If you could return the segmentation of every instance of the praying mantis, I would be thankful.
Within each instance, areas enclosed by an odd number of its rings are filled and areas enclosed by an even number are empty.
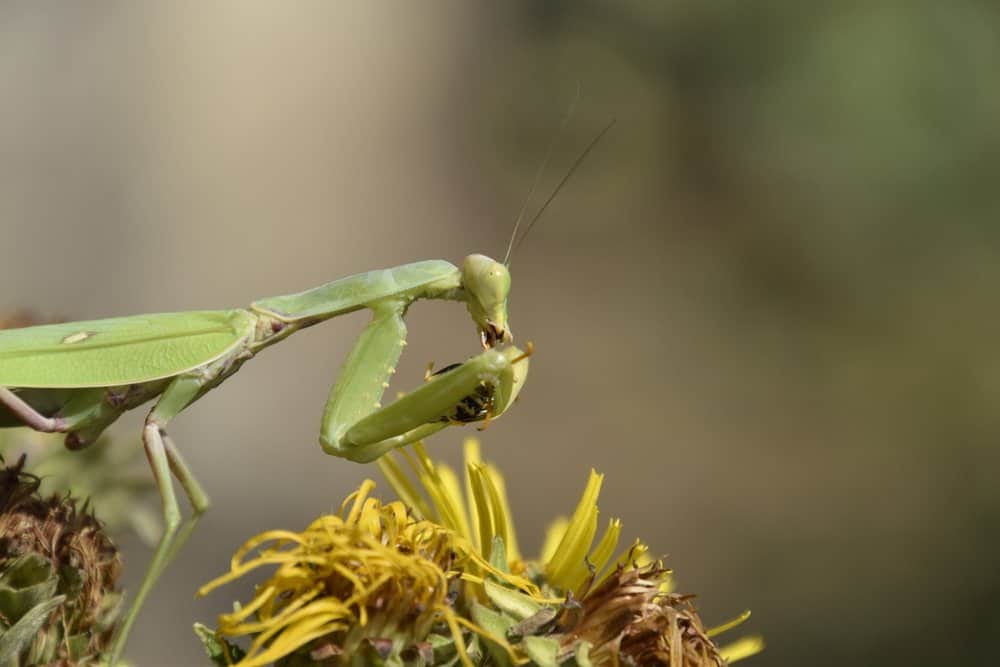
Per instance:
[[[506,266],[482,254],[467,255],[460,268],[442,260],[425,261],[349,276],[300,293],[257,300],[244,309],[166,313],[45,325],[0,331],[0,427],[27,426],[39,432],[66,433],[65,446],[76,450],[91,444],[122,414],[155,399],[143,427],[142,440],[163,505],[164,530],[139,589],[122,622],[111,653],[113,665],[144,600],[187,534],[178,539],[181,517],[170,474],[177,479],[192,506],[192,521],[209,509],[209,499],[165,429],[172,418],[238,371],[251,357],[300,330],[366,307],[374,314],[348,356],[331,391],[321,422],[320,443],[326,453],[358,462],[370,462],[391,449],[422,439],[450,425],[501,416],[517,397],[527,376],[529,353],[514,347],[506,313],[511,276]],[[430,376],[422,386],[383,408],[379,402],[405,345],[406,329],[403,318],[410,305],[417,299],[440,299],[464,302],[476,326],[484,351],[467,361]]]
[[[521,209],[503,263],[481,254],[470,254],[458,267],[444,260],[430,260],[353,275],[295,294],[260,299],[241,309],[153,314],[37,326],[0,331],[0,428],[26,426],[40,432],[64,433],[68,449],[85,448],[124,413],[156,399],[143,425],[142,442],[161,498],[164,528],[139,589],[123,618],[111,649],[109,665],[115,665],[145,599],[210,502],[165,428],[174,417],[237,372],[248,359],[300,330],[364,308],[373,316],[349,353],[333,386],[322,417],[319,440],[324,452],[357,462],[370,462],[395,448],[423,439],[450,425],[490,420],[504,414],[517,398],[526,380],[532,348],[529,342],[524,351],[514,346],[506,310],[511,281],[508,265],[523,213]],[[404,317],[411,304],[420,298],[463,302],[476,326],[483,351],[470,359],[428,375],[424,384],[385,407],[379,404],[406,341]],[[610,122],[588,145],[537,213],[521,237],[522,241],[575,170],[615,121]],[[181,515],[171,478],[176,478],[193,509],[187,526],[181,531]],[[548,155],[539,169],[535,182],[548,161]]]

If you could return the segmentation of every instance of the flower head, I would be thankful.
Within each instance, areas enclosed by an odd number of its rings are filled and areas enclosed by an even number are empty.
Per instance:
[[[38,493],[39,477],[23,471],[24,457],[8,468],[0,467],[0,655],[7,657],[3,664],[92,664],[109,647],[121,599],[116,584],[121,569],[118,551],[85,503],[81,508],[70,495],[54,495],[44,498]]]
[[[705,629],[688,596],[671,593],[669,571],[648,556],[646,546],[637,540],[620,548],[621,523],[613,518],[598,538],[598,497],[603,477],[592,471],[576,511],[551,525],[539,558],[524,558],[519,549],[503,477],[495,467],[482,461],[476,441],[468,441],[464,481],[446,465],[432,461],[422,445],[380,459],[379,466],[403,500],[384,504],[369,496],[375,484],[368,480],[344,502],[339,515],[320,517],[302,532],[270,531],[250,540],[234,554],[229,573],[204,586],[202,594],[264,566],[276,568],[248,604],[220,617],[218,633],[196,628],[216,664],[255,667],[274,662],[280,667],[303,664],[432,666],[445,664],[552,667],[601,667],[622,664],[681,667],[718,667],[760,651],[763,642],[753,637],[720,649],[711,638],[743,621],[749,614],[714,629]],[[223,638],[250,636],[246,654]]]
[[[431,645],[424,642],[441,623],[451,632],[456,652],[465,665],[471,665],[460,628],[489,634],[456,613],[453,586],[472,565],[479,571],[493,571],[488,564],[477,557],[467,542],[448,528],[413,516],[402,502],[384,504],[369,495],[376,485],[368,480],[346,500],[339,515],[321,516],[302,532],[268,531],[246,542],[232,558],[230,572],[207,584],[198,593],[203,595],[264,565],[277,567],[269,579],[257,587],[254,599],[248,604],[220,617],[218,633],[223,636],[252,635],[253,641],[239,666],[252,667],[266,664],[305,650],[313,660],[343,656],[345,660],[372,650],[383,660],[410,652],[427,652]],[[506,575],[505,581],[526,591],[537,591],[527,580]]]
[[[749,619],[749,611],[723,625],[706,631],[688,596],[671,593],[671,572],[648,556],[648,547],[639,540],[620,550],[621,522],[612,517],[598,540],[598,498],[604,477],[592,470],[581,498],[570,518],[558,517],[549,527],[539,558],[529,561],[520,554],[503,478],[495,466],[482,461],[477,441],[470,439],[465,444],[466,475],[464,499],[455,473],[445,464],[433,462],[418,442],[411,454],[405,451],[379,460],[380,467],[401,497],[422,516],[442,522],[472,542],[483,557],[492,558],[492,563],[528,577],[539,585],[538,604],[562,595],[565,601],[553,612],[538,611],[530,617],[505,609],[511,617],[507,634],[521,635],[524,630],[558,641],[557,655],[561,661],[584,649],[593,665],[616,665],[627,658],[637,665],[703,666],[721,665],[753,655],[764,648],[760,637],[749,637],[719,649],[710,638]],[[504,554],[491,553],[498,544],[507,546]],[[496,606],[505,607],[495,593],[489,598]],[[422,487],[430,501],[422,499],[417,488]]]

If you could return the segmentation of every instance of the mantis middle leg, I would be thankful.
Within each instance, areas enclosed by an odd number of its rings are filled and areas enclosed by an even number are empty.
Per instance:
[[[120,657],[131,628],[144,602],[167,565],[183,545],[197,521],[209,506],[209,500],[164,429],[169,421],[198,397],[207,380],[203,377],[182,375],[173,380],[167,387],[148,416],[143,431],[143,444],[161,497],[164,525],[163,532],[139,588],[123,619],[111,649],[110,664],[114,665]],[[192,516],[181,530],[181,516],[171,477],[171,472],[180,483],[192,507]]]
[[[0,402],[14,417],[33,430],[45,433],[66,432],[71,428],[66,420],[58,417],[48,417],[42,414],[11,390],[5,387],[0,387]]]

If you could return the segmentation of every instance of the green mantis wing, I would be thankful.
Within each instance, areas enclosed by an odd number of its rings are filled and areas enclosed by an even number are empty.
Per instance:
[[[76,388],[127,385],[170,377],[210,362],[224,355],[253,333],[256,318],[245,310],[227,310],[154,314],[38,326],[0,331],[0,386],[32,388]]]

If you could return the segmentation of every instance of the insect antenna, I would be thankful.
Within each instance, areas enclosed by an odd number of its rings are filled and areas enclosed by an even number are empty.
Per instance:
[[[515,243],[518,231],[533,194],[537,187],[551,157],[557,141],[564,133],[575,112],[576,107],[581,95],[581,86],[578,82],[575,95],[567,110],[559,129],[551,138],[544,157],[535,174],[527,195],[516,219],[504,258],[503,264],[509,267],[509,262]]]
[[[617,118],[613,118],[601,130],[581,153],[529,223],[525,230],[515,242],[515,237],[521,218],[520,214],[503,263],[509,267],[511,255],[521,244],[541,217],[547,208],[590,153],[604,136],[617,122]],[[548,154],[543,163],[543,167],[549,158]]]

